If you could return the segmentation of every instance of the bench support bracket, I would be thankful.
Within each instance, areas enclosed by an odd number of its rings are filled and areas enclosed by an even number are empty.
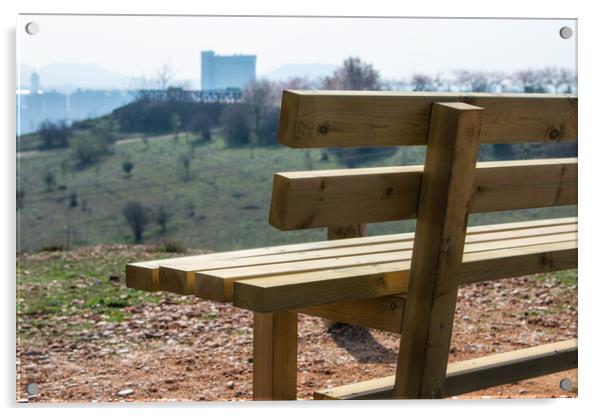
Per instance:
[[[401,343],[397,367],[394,397],[406,399],[425,398],[440,398],[444,397],[447,364],[467,226],[470,209],[483,109],[478,107],[462,103],[433,103],[427,142],[427,150],[417,214],[416,230],[411,263],[408,292],[403,319]]]

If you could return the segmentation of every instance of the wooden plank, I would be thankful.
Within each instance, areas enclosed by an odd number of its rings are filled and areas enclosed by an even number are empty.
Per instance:
[[[432,104],[436,102],[464,102],[484,108],[481,143],[490,143],[553,142],[577,140],[577,118],[578,98],[573,95],[531,94],[497,94],[417,93],[353,91],[284,91],[283,93],[278,134],[278,143],[296,148],[356,146],[385,146],[422,145],[426,143]]]
[[[373,238],[365,238],[371,244],[346,246],[334,248],[325,248],[313,250],[302,250],[297,252],[227,259],[202,259],[190,263],[173,266],[159,266],[159,290],[185,295],[194,294],[195,280],[195,273],[199,271],[238,268],[279,263],[296,262],[329,258],[351,256],[372,253],[380,253],[411,249],[413,233],[406,234],[400,234],[394,239],[389,236],[383,236],[381,245]],[[500,229],[500,231],[482,232],[480,227],[472,227],[468,242],[481,242],[557,234],[568,232],[576,232],[576,223],[569,223],[544,227],[518,228]],[[308,244],[303,247],[309,248]]]
[[[272,226],[282,230],[302,229],[358,223],[372,223],[416,218],[423,166],[415,166],[278,173],[274,177],[269,221]],[[577,204],[577,159],[571,158],[520,161],[490,162],[478,163],[474,184],[474,197],[470,212],[477,213]]]
[[[254,313],[253,344],[253,400],[296,400],[297,364],[297,312],[284,311],[273,313]]]
[[[159,275],[159,266],[139,264],[126,264],[126,287],[133,289],[151,292],[159,291],[158,285]]]
[[[207,254],[133,263],[126,265],[126,283],[129,288],[150,291],[159,290],[161,275],[159,267],[163,267],[175,279],[179,279],[179,282],[168,282],[166,287],[172,286],[187,287],[187,281],[194,281],[194,272],[206,268],[208,263],[215,264],[214,268],[227,264],[233,266],[247,264],[262,264],[269,263],[269,256],[283,256],[289,254],[304,256],[310,255],[313,251],[319,259],[321,250],[335,249],[347,247],[366,247],[390,242],[403,241],[413,238],[413,233],[399,234],[367,237],[333,241],[326,241],[277,246],[256,249]],[[577,222],[575,217],[564,218],[489,225],[470,227],[469,232],[475,236],[491,232],[533,229],[543,227],[552,227]],[[267,257],[265,262],[260,257]],[[284,261],[294,260],[290,258]]]
[[[336,302],[374,298],[388,295],[405,294],[407,289],[410,261],[392,262],[291,274],[287,275],[256,278],[234,282],[233,301],[234,305],[250,310],[264,312],[312,307]],[[571,241],[523,247],[465,254],[461,271],[461,283],[468,283],[572,269],[577,266],[577,241]]]
[[[460,103],[445,104],[435,103],[432,109],[426,157],[418,207],[416,228],[398,359],[394,397],[407,399],[418,398],[442,398],[460,276],[468,220],[473,194],[473,186],[482,120],[482,108]]]
[[[386,296],[377,298],[370,299],[346,301],[311,307],[297,310],[297,312],[328,319],[334,322],[343,322],[349,324],[370,328],[377,329],[397,334],[401,333],[401,327],[405,298],[401,296]]]
[[[410,260],[412,256],[412,241],[389,245],[390,250],[380,252],[342,256],[331,256],[301,261],[274,263],[250,266],[197,271],[194,294],[204,299],[225,302],[232,299],[233,282],[268,276],[281,276],[296,273],[334,269],[404,260]],[[511,247],[522,247],[567,241],[574,241],[576,237],[575,231],[556,234],[512,239],[508,240],[495,240],[468,244],[466,248],[467,253],[496,250]]]
[[[578,353],[577,340],[573,339],[519,350],[496,354],[465,361],[448,364],[446,382],[445,397],[455,396],[491,387],[510,383],[576,368],[578,364]],[[380,378],[319,391],[314,393],[314,399],[321,400],[362,400],[392,399],[395,376]]]

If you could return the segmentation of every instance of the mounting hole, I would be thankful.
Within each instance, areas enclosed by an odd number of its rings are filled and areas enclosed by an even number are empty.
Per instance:
[[[38,33],[39,31],[39,25],[35,22],[30,22],[26,24],[25,29],[26,33],[27,33],[30,35],[34,35]]]
[[[37,383],[28,383],[25,389],[27,394],[30,395],[37,395],[39,392],[39,387]]]
[[[559,32],[561,38],[566,39],[568,39],[572,37],[573,33],[573,29],[567,26],[565,26],[561,28]]]
[[[560,388],[565,391],[569,391],[569,392],[573,390],[573,385],[572,381],[568,378],[563,378],[560,382]]]

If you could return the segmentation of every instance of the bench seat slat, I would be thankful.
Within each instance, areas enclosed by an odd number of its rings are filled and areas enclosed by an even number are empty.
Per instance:
[[[372,261],[365,255],[371,255],[380,262],[386,261],[395,252],[406,252],[413,247],[413,233],[400,235],[398,239],[388,242],[311,250],[289,253],[285,253],[247,258],[210,260],[183,266],[159,266],[159,289],[184,295],[196,293],[198,296],[213,300],[229,300],[222,296],[213,294],[214,283],[210,281],[204,284],[208,287],[203,289],[204,282],[198,282],[199,290],[195,289],[196,272],[210,274],[215,272],[219,278],[233,279],[303,270],[317,269],[325,267],[338,267]],[[538,244],[571,238],[565,233],[573,233],[577,232],[576,223],[543,227],[535,227],[527,229],[513,229],[485,233],[472,231],[467,238],[467,243],[471,245],[470,251],[487,250],[502,247]],[[401,259],[395,256],[394,260]]]
[[[412,256],[411,242],[401,250],[365,254],[341,257],[332,257],[323,259],[234,268],[200,271],[196,273],[194,292],[199,297],[210,300],[227,301],[231,299],[233,282],[270,276],[278,276],[315,271],[329,270],[366,265],[373,265],[397,261],[409,261]],[[524,247],[535,245],[572,241],[576,240],[576,232],[565,232],[556,234],[506,240],[499,240],[487,242],[467,243],[465,247],[465,253],[491,252],[502,249]]]
[[[458,395],[490,387],[514,382],[570,369],[577,368],[578,360],[578,348],[576,339],[571,339],[554,343],[508,352],[448,364],[446,383],[446,397]],[[392,399],[395,375],[381,378],[318,391],[314,393],[314,399],[325,400]]]
[[[295,309],[348,300],[366,299],[395,294],[404,294],[407,290],[410,260],[349,267],[235,281],[233,287],[233,304],[237,306],[259,312],[271,312],[279,310]],[[461,278],[461,284],[474,282],[571,269],[577,266],[577,240],[464,254]]]
[[[198,255],[131,263],[126,265],[126,283],[129,288],[147,291],[159,291],[159,266],[181,271],[178,275],[178,279],[194,279],[194,272],[206,268],[207,263],[233,259],[270,256],[280,254],[305,252],[333,248],[363,246],[398,241],[413,237],[413,233],[386,235],[307,243],[303,243],[234,251]],[[475,226],[469,228],[471,234],[478,234],[499,231],[504,231],[572,224],[576,222],[576,217],[562,218]]]

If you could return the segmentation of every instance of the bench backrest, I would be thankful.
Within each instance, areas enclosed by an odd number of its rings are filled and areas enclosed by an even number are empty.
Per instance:
[[[564,95],[523,94],[505,95],[475,94],[413,94],[362,92],[300,92],[284,91],[278,138],[280,143],[295,147],[427,145],[425,166],[276,174],[269,223],[283,230],[354,224],[412,218],[417,218],[407,297],[403,318],[401,343],[395,383],[395,398],[435,398],[444,396],[448,355],[469,213],[575,204],[577,200],[576,159],[565,159],[485,163],[476,166],[479,143],[507,143],[572,141],[577,139],[577,97]]]
[[[404,94],[384,92],[325,92],[285,91],[283,95],[278,139],[281,144],[294,147],[382,146],[426,144],[431,108],[434,102],[460,101],[484,107],[480,143],[512,143],[577,141],[577,97],[569,95],[523,94],[501,95],[479,94],[462,95],[450,94]],[[276,229],[287,230],[341,226],[416,218],[423,166],[396,167],[275,173],[269,221]],[[577,204],[577,161],[573,158],[520,161],[486,162],[477,164],[474,183],[474,197],[470,212],[489,212]]]

